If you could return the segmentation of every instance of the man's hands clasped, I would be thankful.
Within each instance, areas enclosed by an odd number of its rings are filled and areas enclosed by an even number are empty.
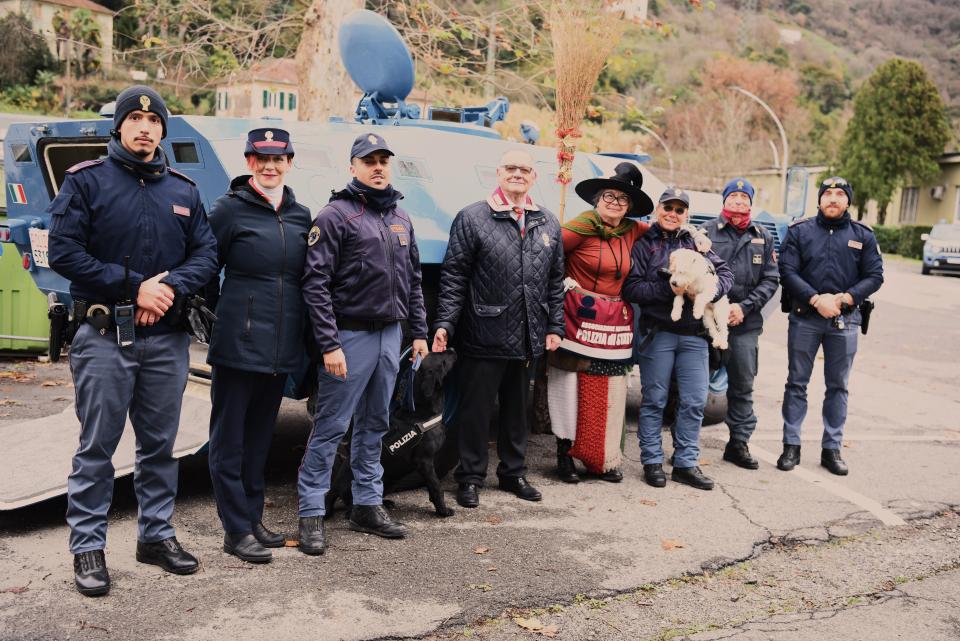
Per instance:
[[[139,289],[136,302],[137,311],[136,316],[136,326],[151,326],[158,322],[161,318],[172,305],[175,297],[175,292],[169,285],[159,282],[169,274],[164,271],[142,282]]]

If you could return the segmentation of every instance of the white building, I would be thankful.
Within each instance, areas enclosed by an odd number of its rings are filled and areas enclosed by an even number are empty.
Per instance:
[[[65,54],[58,46],[56,34],[53,25],[54,16],[59,12],[64,16],[75,10],[82,9],[88,10],[97,24],[102,45],[99,58],[103,69],[108,69],[112,66],[113,44],[113,24],[114,12],[107,8],[91,0],[0,0],[0,17],[10,13],[22,13],[28,18],[34,30],[45,38],[52,53],[60,60],[64,59]]]
[[[251,118],[271,117],[286,120],[298,120],[298,82],[295,59],[278,59],[272,58],[254,64],[249,70],[237,72],[231,75],[216,86],[216,116]]]

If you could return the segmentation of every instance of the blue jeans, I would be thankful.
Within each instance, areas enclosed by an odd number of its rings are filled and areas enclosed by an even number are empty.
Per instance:
[[[105,548],[106,543],[107,513],[112,500],[115,473],[112,458],[123,433],[128,412],[136,438],[134,486],[139,508],[138,521],[138,540],[150,544],[175,535],[171,522],[178,481],[178,462],[173,456],[184,390],[187,382],[189,336],[183,332],[137,337],[134,345],[121,348],[117,343],[115,333],[102,335],[89,324],[81,324],[70,349],[70,365],[75,386],[77,415],[81,425],[79,446],[73,458],[72,471],[68,478],[66,519],[70,529],[69,549],[73,554]]]
[[[785,389],[782,412],[784,422],[783,433],[783,444],[801,445],[800,432],[807,410],[807,389],[817,352],[822,344],[824,356],[824,374],[826,389],[822,413],[824,429],[821,442],[823,449],[839,449],[842,444],[843,431],[847,413],[849,376],[857,349],[860,324],[860,312],[856,310],[845,317],[845,329],[836,329],[830,319],[826,319],[814,313],[802,316],[790,313],[788,333],[788,377]]]
[[[758,340],[762,329],[758,328],[741,333],[731,333],[729,339],[729,356],[726,368],[728,378],[727,399],[727,414],[725,419],[732,440],[748,442],[757,425],[752,396],[754,383],[758,370]]]
[[[351,446],[352,492],[354,505],[381,505],[383,493],[381,455],[382,438],[389,428],[389,406],[399,368],[402,334],[400,323],[394,323],[378,331],[340,331],[339,336],[346,360],[347,376],[343,379],[330,375],[320,363],[318,395],[314,423],[299,472],[298,485],[300,518],[325,515],[325,497],[330,487],[333,463],[339,444],[354,420]]]
[[[696,467],[699,463],[699,434],[708,393],[709,373],[708,345],[704,338],[696,336],[684,336],[660,330],[638,355],[642,388],[638,433],[643,464],[662,464],[664,460],[661,435],[664,409],[667,403],[672,373],[676,370],[679,398],[675,430],[674,468]]]

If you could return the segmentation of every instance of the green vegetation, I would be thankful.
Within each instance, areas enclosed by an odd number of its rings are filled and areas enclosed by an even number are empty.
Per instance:
[[[885,226],[876,224],[873,229],[882,253],[896,254],[910,258],[918,259],[922,258],[922,250],[924,242],[921,238],[922,234],[931,232],[932,226],[917,225]]]

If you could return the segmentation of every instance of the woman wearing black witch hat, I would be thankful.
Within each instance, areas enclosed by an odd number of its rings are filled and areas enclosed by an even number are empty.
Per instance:
[[[558,473],[562,481],[573,483],[580,481],[572,458],[579,458],[591,473],[606,481],[619,482],[622,478],[620,467],[625,419],[626,379],[632,354],[633,314],[631,307],[620,299],[622,286],[630,267],[630,255],[633,243],[647,231],[649,224],[633,219],[645,216],[653,210],[652,199],[641,190],[643,176],[635,164],[625,162],[618,164],[612,177],[587,179],[576,185],[576,193],[594,206],[562,227],[566,272],[565,318],[566,334],[559,351],[550,355],[548,371],[548,397],[552,429],[557,438]]]

